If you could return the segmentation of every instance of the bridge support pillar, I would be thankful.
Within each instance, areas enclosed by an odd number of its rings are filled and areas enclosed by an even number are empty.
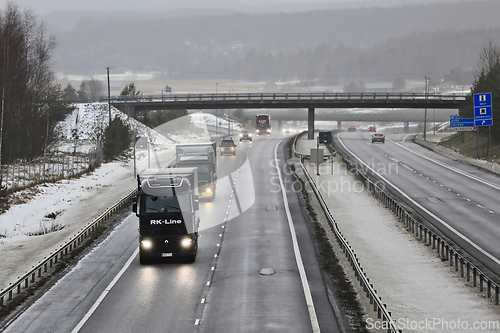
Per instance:
[[[137,119],[137,113],[136,115],[135,105],[125,104],[125,112],[126,114],[134,119]]]
[[[342,129],[342,121],[338,120],[340,121],[337,121],[337,129],[340,130]]]
[[[282,131],[282,121],[280,120],[278,120],[278,130],[280,134]]]
[[[309,108],[308,111],[308,140],[313,140],[315,137],[314,132],[315,110],[314,108]]]

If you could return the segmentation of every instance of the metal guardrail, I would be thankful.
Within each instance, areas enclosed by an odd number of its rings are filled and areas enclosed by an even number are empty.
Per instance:
[[[146,95],[134,96],[111,96],[109,101],[113,103],[142,102],[173,102],[184,101],[188,102],[231,101],[270,101],[268,100],[281,101],[293,100],[300,101],[307,101],[364,100],[368,101],[375,100],[408,100],[451,101],[464,101],[471,94],[459,94],[455,93],[449,94],[402,93],[195,93],[182,93],[180,94]],[[108,98],[103,97],[100,101],[107,102]]]
[[[443,238],[411,216],[409,212],[391,196],[381,188],[378,184],[365,177],[365,187],[389,209],[396,215],[407,229],[419,240],[432,247],[437,253],[443,261],[449,262],[450,267],[454,266],[456,272],[460,271],[461,277],[466,277],[468,282],[473,281],[473,287],[477,287],[479,278],[479,290],[482,294],[486,283],[487,298],[491,299],[494,292],[494,301],[495,305],[499,305],[499,300],[500,290],[499,284],[495,282],[477,267],[459,253],[454,247],[459,247],[446,242]]]
[[[364,272],[357,258],[355,253],[341,233],[324,200],[306,168],[303,163],[303,159],[308,155],[297,152],[295,148],[297,139],[301,136],[308,132],[306,130],[295,137],[293,146],[294,154],[300,157],[300,163],[303,171],[321,206],[327,218],[330,228],[334,233],[343,252],[345,254],[353,269],[356,277],[373,307],[373,311],[377,312],[377,317],[387,323],[385,326],[388,333],[400,333],[403,331],[397,329],[396,322],[391,317],[391,313],[387,309],[386,304],[382,303],[381,298],[377,295],[376,291]]]
[[[78,248],[89,235],[93,233],[102,223],[111,217],[114,213],[128,202],[136,195],[137,189],[134,189],[123,198],[108,209],[93,221],[90,223],[77,234],[53,253],[52,253],[36,266],[35,266],[7,288],[0,291],[0,306],[5,306],[17,296],[24,290],[37,283],[39,279],[50,273],[50,269],[54,267],[60,260]]]
[[[380,201],[397,216],[406,228],[419,240],[432,247],[443,261],[448,262],[450,267],[454,267],[456,272],[460,271],[460,276],[466,278],[467,282],[472,281],[473,287],[479,287],[479,292],[483,293],[486,288],[486,297],[490,299],[494,296],[494,305],[500,305],[500,285],[493,280],[499,278],[492,272],[488,274],[484,272],[462,255],[459,252],[467,253],[457,245],[447,242],[444,237],[417,220],[412,215],[419,216],[422,220],[426,220],[416,212],[410,212],[389,193],[383,187],[379,186],[379,182],[372,176],[375,180],[370,179],[370,175],[365,173],[362,169],[358,169],[357,165],[353,163],[343,152],[339,152],[345,164],[350,168],[355,169],[354,173],[358,179],[362,181],[367,190]]]

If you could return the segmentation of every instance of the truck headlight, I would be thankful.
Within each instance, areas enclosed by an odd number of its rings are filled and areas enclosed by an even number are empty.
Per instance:
[[[142,239],[141,244],[144,249],[148,249],[152,247],[152,242],[148,240],[143,240]]]
[[[207,188],[206,192],[209,193],[213,192],[212,191],[210,187],[208,188]]]
[[[188,248],[192,246],[192,239],[190,238],[185,238],[181,240],[181,246],[184,248]]]

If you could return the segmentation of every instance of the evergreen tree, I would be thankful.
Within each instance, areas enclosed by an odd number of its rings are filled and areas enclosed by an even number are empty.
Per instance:
[[[132,133],[130,129],[119,117],[116,116],[105,130],[104,137],[103,153],[106,159],[110,160],[120,155],[127,149],[130,147]]]
[[[500,120],[500,48],[491,42],[482,50],[475,73],[475,80],[471,90],[472,94],[467,100],[466,104],[460,111],[460,118],[474,118],[474,114],[473,95],[479,93],[492,93],[492,114],[494,119],[492,129],[492,140],[496,142],[500,142],[500,124],[498,120]],[[486,130],[482,132],[486,135]]]
[[[72,85],[68,83],[65,89],[64,88],[64,92],[66,99],[67,99],[74,102],[74,101],[78,100],[78,95],[76,90]]]
[[[137,96],[141,94],[141,92],[140,91],[136,91],[136,88],[134,83],[131,83],[127,86],[125,86],[120,94],[120,96]]]

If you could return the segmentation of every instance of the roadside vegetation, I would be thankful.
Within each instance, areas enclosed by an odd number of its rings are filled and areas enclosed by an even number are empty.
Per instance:
[[[474,118],[474,109],[473,94],[482,93],[492,93],[492,104],[493,126],[491,126],[491,151],[488,151],[488,127],[484,126],[478,127],[480,136],[479,140],[480,152],[480,157],[485,157],[489,160],[500,162],[500,121],[500,82],[500,47],[491,42],[480,53],[474,76],[474,82],[471,90],[472,94],[467,99],[467,103],[459,111],[460,118]],[[477,157],[477,141],[475,132],[462,133],[461,132],[454,135],[442,143],[443,146],[454,149],[464,155],[473,157]]]
[[[5,9],[0,12],[0,117],[0,161],[2,165],[21,159],[30,159],[43,154],[54,139],[53,132],[56,123],[72,110],[68,101],[65,97],[61,86],[54,83],[54,75],[50,67],[52,54],[56,45],[56,41],[45,29],[44,25],[37,22],[36,17],[29,11],[21,12],[14,3],[8,2]]]

